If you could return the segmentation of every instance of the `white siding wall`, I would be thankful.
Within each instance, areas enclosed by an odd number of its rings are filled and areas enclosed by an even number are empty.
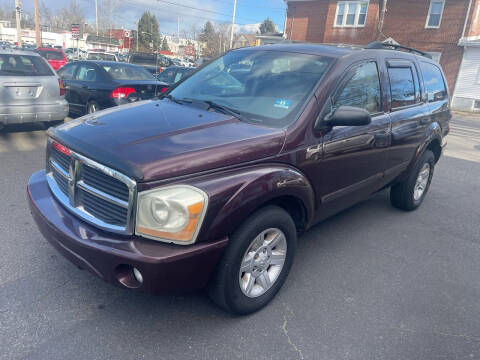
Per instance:
[[[480,100],[480,47],[467,47],[464,52],[464,56],[457,80],[454,96],[452,104],[452,108],[458,110],[465,110],[470,111],[474,110],[474,100]]]

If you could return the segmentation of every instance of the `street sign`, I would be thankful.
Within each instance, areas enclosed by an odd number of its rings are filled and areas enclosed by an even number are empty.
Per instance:
[[[72,38],[76,39],[80,38],[81,31],[81,27],[80,24],[72,24],[71,27]]]

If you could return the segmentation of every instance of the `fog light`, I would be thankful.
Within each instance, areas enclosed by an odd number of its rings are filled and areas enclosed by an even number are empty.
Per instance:
[[[143,277],[141,273],[138,269],[134,267],[133,269],[133,273],[136,280],[141,284],[143,283]]]

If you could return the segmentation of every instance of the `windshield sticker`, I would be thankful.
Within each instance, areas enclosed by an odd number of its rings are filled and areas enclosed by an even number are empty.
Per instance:
[[[291,102],[290,100],[278,99],[277,98],[274,104],[274,107],[285,109],[289,109]]]

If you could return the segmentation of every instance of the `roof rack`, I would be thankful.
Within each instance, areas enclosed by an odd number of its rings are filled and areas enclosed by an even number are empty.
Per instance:
[[[368,44],[363,48],[368,49],[384,49],[399,50],[403,50],[411,53],[415,53],[428,58],[432,59],[431,55],[422,51],[412,48],[396,44],[384,43],[379,41],[375,41]]]

